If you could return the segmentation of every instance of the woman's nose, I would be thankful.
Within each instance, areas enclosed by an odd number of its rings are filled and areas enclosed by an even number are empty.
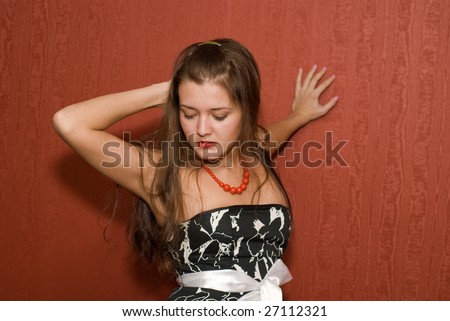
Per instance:
[[[203,136],[203,137],[208,135],[211,134],[211,130],[210,121],[208,118],[209,117],[200,117],[197,126],[197,133],[199,136]]]

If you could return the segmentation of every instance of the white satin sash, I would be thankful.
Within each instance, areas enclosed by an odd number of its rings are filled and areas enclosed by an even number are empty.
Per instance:
[[[207,288],[225,292],[249,292],[239,299],[242,301],[282,301],[282,291],[280,286],[290,281],[292,277],[287,267],[281,260],[277,260],[273,266],[269,270],[264,279],[259,282],[243,272],[229,269],[225,270],[217,270],[188,273],[184,274],[177,278],[177,282],[182,286],[191,287]]]

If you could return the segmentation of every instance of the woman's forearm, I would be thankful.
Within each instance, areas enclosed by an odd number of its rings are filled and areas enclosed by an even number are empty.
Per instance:
[[[55,114],[53,118],[53,125],[58,133],[71,131],[76,128],[83,128],[95,130],[104,130],[121,119],[149,108],[166,103],[170,82],[165,82],[133,90],[102,96],[71,105],[62,109]]]
[[[264,126],[270,135],[270,143],[271,147],[275,147],[277,148],[285,142],[298,130],[309,122],[307,118],[302,115],[298,114],[292,114],[284,119],[274,123]]]

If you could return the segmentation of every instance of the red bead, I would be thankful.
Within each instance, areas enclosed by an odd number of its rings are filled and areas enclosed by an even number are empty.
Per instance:
[[[238,187],[232,187],[228,184],[223,183],[218,177],[214,175],[210,168],[203,164],[201,165],[214,180],[225,192],[229,192],[234,195],[235,194],[240,194],[246,189],[249,182],[250,173],[249,173],[248,169],[244,169],[243,172],[243,179],[240,186]]]

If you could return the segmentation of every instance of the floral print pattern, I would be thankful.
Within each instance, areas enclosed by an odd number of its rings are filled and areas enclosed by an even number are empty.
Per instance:
[[[290,210],[284,206],[277,204],[267,204],[265,205],[238,205],[210,210],[198,214],[189,220],[179,225],[180,233],[179,242],[170,246],[170,251],[174,260],[177,276],[181,274],[212,270],[231,269],[243,272],[260,282],[274,263],[281,258],[289,238],[291,223]],[[168,300],[238,300],[245,293],[233,293],[217,291],[212,289],[184,287],[177,287]]]

